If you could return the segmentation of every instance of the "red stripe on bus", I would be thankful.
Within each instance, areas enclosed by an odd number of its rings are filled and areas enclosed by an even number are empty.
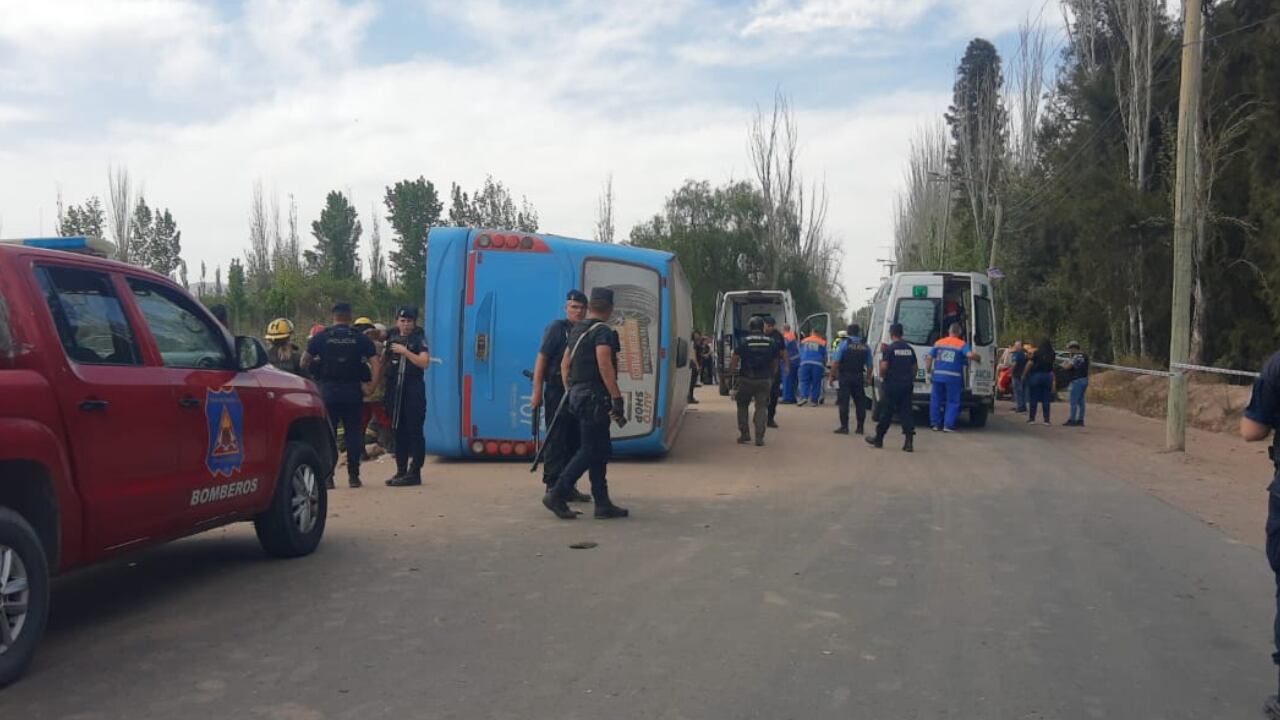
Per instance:
[[[474,304],[475,294],[475,280],[477,259],[479,255],[478,251],[469,254],[466,284],[467,282],[467,295],[466,304],[470,306]]]
[[[464,438],[470,438],[472,433],[471,420],[472,388],[472,375],[465,375],[463,380],[461,425],[462,425],[461,433]]]

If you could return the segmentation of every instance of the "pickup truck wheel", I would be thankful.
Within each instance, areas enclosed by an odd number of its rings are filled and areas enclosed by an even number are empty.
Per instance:
[[[988,417],[988,410],[986,406],[976,406],[971,408],[969,412],[970,426],[977,428],[981,428],[986,426]]]
[[[46,556],[37,534],[22,516],[6,508],[0,508],[0,688],[7,686],[20,677],[30,662],[46,626],[50,600],[49,570]]]
[[[260,542],[265,551],[274,556],[286,558],[304,556],[314,551],[323,535],[327,511],[327,495],[323,466],[317,453],[309,444],[293,442],[288,444],[271,506],[253,521]]]

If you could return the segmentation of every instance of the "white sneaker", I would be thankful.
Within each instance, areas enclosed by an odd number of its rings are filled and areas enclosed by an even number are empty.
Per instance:
[[[801,400],[797,402],[798,407],[804,407],[808,404],[808,400]]]
[[[943,428],[942,432],[947,433],[954,433],[957,431],[951,428]]]

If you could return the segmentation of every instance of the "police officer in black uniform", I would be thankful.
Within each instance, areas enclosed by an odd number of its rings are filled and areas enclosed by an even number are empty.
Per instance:
[[[1275,579],[1277,609],[1273,626],[1273,636],[1275,651],[1272,656],[1273,663],[1280,667],[1280,435],[1273,434],[1280,428],[1280,353],[1276,353],[1268,359],[1254,383],[1251,399],[1244,411],[1241,421],[1241,434],[1244,440],[1252,442],[1264,440],[1269,436],[1273,438],[1269,454],[1275,468],[1272,480],[1268,488],[1268,512],[1265,530],[1266,534],[1265,543],[1266,554]],[[1271,696],[1264,707],[1265,716],[1274,720],[1280,720],[1280,696]]]
[[[766,420],[769,406],[772,400],[772,389],[778,366],[779,360],[775,341],[764,333],[764,320],[759,317],[752,317],[748,324],[748,334],[736,347],[730,362],[730,372],[740,372],[735,398],[737,406],[739,433],[738,444],[746,444],[752,441],[748,420],[749,405],[754,401],[755,405],[753,420],[756,446],[763,446],[767,424]]]
[[[334,305],[332,312],[333,324],[309,340],[302,362],[303,368],[311,371],[318,384],[335,434],[339,425],[343,425],[347,455],[349,485],[353,488],[361,487],[359,468],[363,450],[363,426],[362,419],[363,401],[362,382],[376,381],[366,361],[376,355],[376,348],[367,336],[351,327],[352,311],[350,304],[341,302]]]
[[[881,408],[875,435],[866,437],[867,443],[877,448],[883,447],[883,439],[891,424],[893,416],[897,414],[901,423],[905,440],[903,448],[904,452],[913,452],[914,421],[912,400],[918,362],[913,348],[903,340],[903,326],[898,322],[890,326],[891,343],[883,348],[879,365],[882,387]]]
[[[864,388],[871,378],[871,350],[864,340],[860,326],[852,323],[847,329],[847,337],[840,342],[832,356],[831,380],[838,380],[838,394],[837,401],[840,425],[835,431],[836,434],[848,434],[850,401],[854,404],[856,413],[856,434],[864,434],[867,400]]]
[[[588,297],[575,288],[566,295],[565,317],[552,321],[545,329],[533,372],[533,395],[531,401],[532,409],[545,408],[545,416],[550,424],[543,451],[543,481],[547,493],[555,486],[564,467],[579,447],[578,423],[566,406],[562,408],[565,389],[561,375],[561,365],[570,335],[575,325],[585,319]],[[591,497],[571,487],[567,498],[568,502],[591,502]],[[563,412],[559,420],[554,420],[557,410]]]
[[[395,438],[396,475],[385,483],[389,486],[398,487],[422,485],[421,471],[425,458],[424,428],[426,405],[424,374],[430,363],[429,351],[422,329],[417,325],[418,312],[416,307],[402,306],[396,311],[397,325],[389,332],[386,344],[386,389],[383,402],[392,421]]]
[[[785,338],[776,326],[776,320],[771,316],[765,316],[763,320],[764,326],[764,334],[770,338],[776,346],[779,363],[775,368],[768,407],[768,413],[767,428],[778,428],[776,421],[777,407],[781,394],[781,378],[790,371],[790,361],[787,355]]]
[[[594,288],[591,292],[587,318],[575,326],[568,340],[568,349],[561,363],[561,373],[567,382],[569,407],[579,426],[580,445],[561,473],[556,486],[543,497],[543,505],[562,519],[575,519],[576,513],[567,506],[570,491],[584,472],[589,473],[592,497],[595,504],[594,517],[598,519],[625,518],[630,512],[611,503],[606,478],[607,465],[611,452],[610,424],[615,421],[621,426],[626,424],[625,404],[617,380],[617,355],[621,348],[617,334],[608,324],[613,312],[613,291],[607,288]]]

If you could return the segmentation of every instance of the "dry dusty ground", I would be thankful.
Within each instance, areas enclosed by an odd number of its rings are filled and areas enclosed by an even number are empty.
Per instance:
[[[1275,680],[1268,659],[1274,587],[1258,545],[1269,469],[1264,456],[1218,435],[1194,432],[1187,457],[1159,453],[1160,423],[1093,407],[1087,429],[1026,426],[1003,408],[982,431],[921,435],[915,456],[901,454],[896,427],[882,452],[831,433],[835,408],[785,408],[766,448],[736,446],[730,404],[705,390],[670,458],[613,465],[614,497],[634,511],[628,521],[557,521],[538,504],[539,485],[520,465],[432,463],[423,489],[392,490],[372,482],[389,474],[387,462],[370,467],[366,489],[333,492],[328,535],[314,557],[286,562],[265,560],[246,526],[219,530],[58,580],[50,633],[27,679],[0,694],[0,718],[279,718],[705,718],[1032,719],[1250,718]],[[582,539],[599,543],[588,551],[568,548]]]

